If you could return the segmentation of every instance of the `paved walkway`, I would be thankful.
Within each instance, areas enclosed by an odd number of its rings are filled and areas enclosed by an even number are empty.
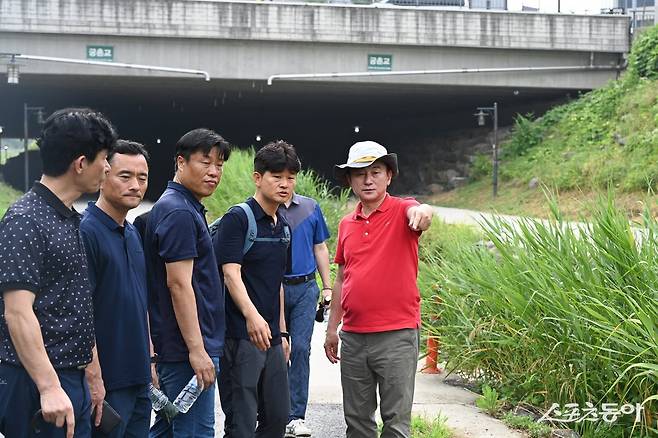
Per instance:
[[[446,223],[451,224],[478,225],[482,223],[483,219],[492,220],[494,216],[507,222],[515,223],[519,220],[519,216],[502,215],[476,211],[462,209],[442,207],[434,207],[436,216],[440,218]]]
[[[413,412],[431,419],[439,415],[447,416],[447,425],[456,432],[456,438],[520,438],[524,436],[513,431],[497,420],[481,412],[474,404],[477,395],[465,389],[444,383],[444,375],[431,375],[418,373],[416,377],[416,387]],[[344,436],[345,426],[343,416],[339,364],[333,365],[325,358],[323,346],[326,323],[315,323],[315,327],[312,342],[309,406],[307,412],[307,422],[313,431],[313,438],[338,438]],[[217,431],[216,436],[221,437],[223,433],[223,417],[218,401],[216,411]]]

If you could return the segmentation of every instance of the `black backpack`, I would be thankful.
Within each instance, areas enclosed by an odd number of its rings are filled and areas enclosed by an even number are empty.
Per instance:
[[[291,238],[290,230],[288,225],[284,225],[284,237],[276,238],[257,237],[257,226],[254,214],[250,206],[246,203],[240,203],[230,208],[238,207],[242,209],[247,216],[248,226],[245,236],[245,240],[242,253],[243,257],[247,253],[256,241],[265,242],[281,242],[286,244],[287,247],[290,244]],[[211,237],[214,241],[221,217],[213,221],[209,226],[209,230]]]

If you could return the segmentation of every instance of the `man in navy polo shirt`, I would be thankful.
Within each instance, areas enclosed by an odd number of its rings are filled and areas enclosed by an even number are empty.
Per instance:
[[[148,217],[145,234],[145,251],[149,280],[149,315],[161,389],[173,401],[194,375],[205,390],[187,413],[176,415],[169,429],[165,418],[159,417],[151,431],[151,436],[200,437],[214,437],[214,383],[224,345],[225,320],[223,291],[205,215],[205,209],[200,201],[213,194],[220,181],[224,162],[229,158],[229,144],[213,130],[199,128],[186,133],[177,141],[175,154],[176,170],[173,181],[169,182],[166,190],[154,205]]]
[[[323,286],[323,298],[331,299],[329,252],[325,242],[329,237],[329,231],[320,207],[316,201],[293,192],[293,196],[278,209],[292,229],[292,266],[283,279],[286,323],[290,336],[294,341],[291,345],[290,365],[288,373],[291,409],[285,437],[311,437],[311,431],[304,421],[308,398],[310,346],[313,331],[316,308],[320,292],[316,280],[316,270],[319,272]]]
[[[118,413],[123,420],[110,436],[118,438],[126,436],[147,437],[150,424],[151,404],[148,395],[148,384],[151,380],[147,307],[146,267],[140,236],[135,227],[126,220],[127,211],[138,206],[144,196],[148,183],[147,152],[141,144],[119,139],[108,155],[110,170],[101,186],[99,200],[95,203],[90,203],[83,216],[80,227],[81,235],[85,245],[93,294],[96,341],[92,363],[85,370],[91,394],[92,406],[95,410],[94,422],[97,427],[100,423],[104,398]],[[106,436],[95,429],[94,436]]]
[[[52,437],[83,438],[91,436],[91,407],[89,390],[85,381],[84,368],[92,359],[94,336],[92,297],[84,248],[79,233],[79,215],[71,206],[83,193],[96,193],[108,169],[106,155],[116,140],[114,128],[102,114],[88,109],[69,108],[55,112],[46,121],[38,141],[43,167],[43,177],[30,190],[10,207],[0,223],[0,315],[0,432],[7,437],[26,437],[34,435],[30,422],[35,419],[43,437]],[[42,417],[35,415],[39,409]]]
[[[247,252],[243,254],[248,222],[247,213],[237,206],[229,210],[220,222],[214,242],[214,246],[229,294],[226,301],[227,329],[225,349],[221,362],[219,389],[222,408],[225,414],[225,437],[236,438],[260,437],[265,438],[281,438],[284,434],[289,412],[289,399],[286,363],[290,354],[283,309],[284,294],[281,283],[288,264],[289,243],[286,239],[287,224],[277,209],[290,197],[294,189],[300,164],[293,146],[281,141],[267,144],[255,154],[253,178],[257,189],[255,195],[246,201],[256,221],[257,231],[256,240]]]

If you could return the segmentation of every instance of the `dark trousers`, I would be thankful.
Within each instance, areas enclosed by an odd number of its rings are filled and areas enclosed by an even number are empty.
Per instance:
[[[224,438],[283,438],[287,423],[290,405],[286,365],[281,344],[271,346],[266,352],[260,351],[248,340],[227,339],[225,343],[224,355],[221,359],[219,389],[221,404],[226,417]]]
[[[25,369],[21,367],[4,364],[0,364],[0,431],[6,438],[21,437],[48,438],[55,438],[66,437],[66,425],[62,428],[58,428],[53,424],[41,420],[37,423],[41,433],[36,434],[30,424],[35,413],[40,409],[40,395],[36,386]],[[90,395],[83,370],[71,369],[56,370],[61,386],[72,402],[75,418],[75,438],[87,438],[91,436],[91,404]]]
[[[106,437],[111,438],[144,438],[148,436],[151,416],[151,404],[148,394],[148,384],[143,384],[107,391],[105,401],[121,416],[121,423],[108,435],[102,433],[94,427],[93,438],[102,438]]]

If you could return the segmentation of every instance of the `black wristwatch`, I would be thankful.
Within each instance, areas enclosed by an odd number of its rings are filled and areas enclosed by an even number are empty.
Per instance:
[[[286,339],[288,341],[290,340],[290,336],[288,332],[282,331],[281,333],[281,337]]]
[[[157,353],[154,353],[153,356],[150,357],[150,363],[153,364],[157,363],[158,359],[158,357]]]

